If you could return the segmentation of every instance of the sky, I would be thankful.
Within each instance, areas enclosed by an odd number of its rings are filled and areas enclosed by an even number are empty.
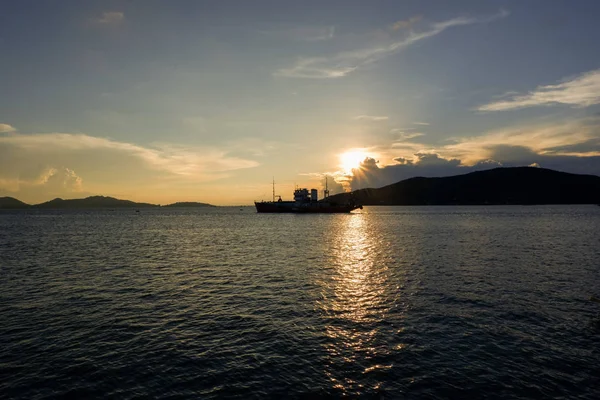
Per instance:
[[[326,175],[331,192],[381,186],[416,176],[448,176],[494,167],[527,165],[600,176],[600,29],[597,25],[600,4],[597,0],[431,1],[426,0],[212,1],[69,1],[0,0],[0,196],[12,196],[29,203],[97,195],[162,204],[180,201],[196,201],[222,205],[252,204],[253,200],[271,200],[273,178],[277,194],[290,199],[295,186],[323,189]]]

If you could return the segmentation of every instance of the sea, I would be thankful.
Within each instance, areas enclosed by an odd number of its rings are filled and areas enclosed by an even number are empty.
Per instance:
[[[258,214],[250,207],[35,211],[0,211],[0,399],[291,399],[369,398],[378,399],[600,399],[600,304],[589,299],[600,296],[600,206],[490,206],[368,207],[349,214],[328,215]]]

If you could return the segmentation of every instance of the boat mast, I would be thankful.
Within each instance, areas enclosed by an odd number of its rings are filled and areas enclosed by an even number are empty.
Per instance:
[[[326,174],[325,176],[326,182],[324,194],[324,198],[325,198],[329,197],[328,182],[328,178]]]
[[[273,175],[272,188],[272,201],[275,202],[275,184],[274,177]]]

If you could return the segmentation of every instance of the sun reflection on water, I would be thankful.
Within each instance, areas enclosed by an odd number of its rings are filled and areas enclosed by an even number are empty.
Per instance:
[[[370,378],[373,374],[379,376],[392,367],[389,354],[396,349],[389,348],[384,332],[389,325],[389,314],[397,292],[392,286],[389,268],[389,253],[388,244],[369,218],[368,214],[353,214],[341,217],[336,232],[331,238],[331,266],[333,270],[329,282],[325,282],[324,298],[320,305],[326,319],[325,333],[328,338],[326,348],[329,355],[329,363],[325,371],[334,388],[348,395],[360,394],[367,390],[378,390],[382,381]]]
[[[355,322],[367,322],[380,319],[384,310],[380,308],[382,301],[382,287],[385,277],[382,270],[388,267],[374,265],[374,259],[380,245],[372,236],[363,215],[354,215],[345,220],[336,238],[337,245],[334,249],[335,265],[337,274],[333,278],[335,282],[334,290],[335,296],[331,304],[332,310],[336,312],[338,317]]]

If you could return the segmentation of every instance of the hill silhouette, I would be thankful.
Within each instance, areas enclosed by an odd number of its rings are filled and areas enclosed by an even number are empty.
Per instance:
[[[0,197],[0,209],[14,209],[27,208],[31,206],[17,199],[10,197]]]
[[[139,203],[127,200],[122,200],[110,197],[102,196],[92,196],[82,199],[70,199],[66,200],[58,198],[42,203],[31,206],[32,208],[43,209],[62,209],[69,208],[67,209],[96,208],[120,208],[124,207],[133,208],[157,207],[157,205],[146,203]]]
[[[415,177],[376,189],[363,189],[331,196],[329,201],[344,202],[352,198],[364,205],[473,205],[496,204],[596,204],[600,202],[600,177],[592,175],[580,175],[533,167],[517,167],[513,168],[498,168],[449,177],[433,178]]]
[[[140,203],[127,200],[123,200],[105,196],[92,196],[81,199],[66,199],[56,198],[52,200],[38,204],[30,205],[12,197],[0,197],[0,209],[85,209],[108,208],[139,208],[160,207],[160,205],[145,203]],[[164,207],[216,207],[207,203],[191,202],[177,202]]]
[[[600,177],[592,175],[580,175],[533,167],[516,167],[514,168],[499,168],[448,177],[435,178],[415,177],[376,189],[362,189],[347,193],[337,194],[329,197],[329,201],[341,203],[353,199],[363,205],[470,205],[505,204],[600,204]],[[11,197],[0,197],[0,209],[83,209],[106,208],[137,208],[160,207],[159,205],[140,203],[103,196],[94,196],[81,199],[57,199],[34,205],[30,205]],[[215,207],[211,204],[195,202],[177,202],[163,207]]]

